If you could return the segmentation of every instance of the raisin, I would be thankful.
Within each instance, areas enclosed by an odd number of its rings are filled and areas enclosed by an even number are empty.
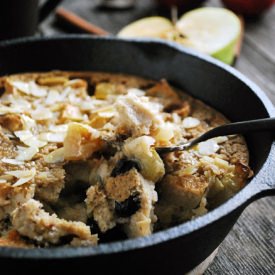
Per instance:
[[[100,229],[96,221],[92,218],[88,218],[86,223],[90,228],[91,234],[97,234],[101,233]]]
[[[140,163],[137,160],[133,159],[132,159],[123,158],[119,160],[117,164],[114,168],[111,174],[111,177],[115,177],[121,174],[123,174],[127,172],[133,168],[136,168],[139,172],[141,169]]]
[[[93,96],[95,92],[95,84],[89,83],[88,81],[88,85],[87,89],[88,95]]]
[[[2,96],[4,94],[5,90],[5,88],[4,87],[0,87],[0,96]]]
[[[60,237],[58,245],[63,245],[70,244],[74,237],[77,237],[73,234],[67,234],[69,235],[65,235],[61,237]]]
[[[129,217],[135,213],[140,209],[140,199],[138,195],[137,194],[135,195],[131,195],[129,198],[122,202],[119,202],[115,201],[115,211],[118,217]]]
[[[109,243],[115,241],[119,241],[127,239],[127,235],[125,234],[120,226],[117,226],[113,228],[104,233],[99,234],[99,238],[101,243]]]

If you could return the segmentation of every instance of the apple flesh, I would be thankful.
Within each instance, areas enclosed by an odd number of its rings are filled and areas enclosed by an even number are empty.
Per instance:
[[[238,13],[249,16],[256,16],[260,14],[266,10],[271,7],[274,2],[273,0],[222,0],[225,6],[230,9],[237,13]]]

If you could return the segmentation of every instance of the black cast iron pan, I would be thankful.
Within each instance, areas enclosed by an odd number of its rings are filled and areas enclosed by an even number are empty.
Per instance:
[[[174,85],[187,91],[193,96],[202,100],[220,111],[233,121],[237,121],[269,117],[275,116],[273,105],[259,88],[235,70],[217,61],[166,42],[143,41],[125,41],[112,38],[93,38],[86,36],[69,36],[56,38],[34,38],[5,42],[0,45],[0,75],[29,71],[68,70],[84,70],[128,73],[154,79],[166,78]],[[102,244],[97,247],[79,248],[52,248],[36,249],[0,248],[0,268],[10,272],[14,269],[18,272],[51,271],[71,273],[75,273],[82,269],[91,274],[183,274],[197,265],[215,250],[226,236],[245,207],[254,200],[263,196],[275,194],[275,149],[274,136],[270,133],[255,133],[246,136],[250,152],[251,161],[250,165],[256,174],[243,190],[219,207],[205,215],[194,220],[147,237],[106,244]]]

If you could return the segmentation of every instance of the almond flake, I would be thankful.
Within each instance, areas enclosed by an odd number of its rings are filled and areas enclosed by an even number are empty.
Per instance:
[[[12,165],[21,165],[25,163],[20,160],[16,159],[14,159],[4,158],[0,160],[4,163],[6,163]]]
[[[228,141],[228,137],[226,136],[218,136],[220,137],[212,138],[219,144],[223,143],[227,141]]]
[[[30,130],[24,130],[20,131],[15,131],[14,133],[16,137],[17,137],[22,141],[29,138],[33,137],[33,135]]]
[[[45,162],[48,163],[54,163],[63,162],[64,160],[64,148],[62,148],[64,147],[60,148],[56,150],[45,156],[44,157]]]
[[[24,144],[30,147],[36,147],[41,148],[45,146],[46,144],[47,146],[47,142],[45,141],[39,140],[37,137],[33,136],[29,138],[24,140],[25,141],[22,141]]]
[[[94,107],[93,102],[92,102],[87,99],[87,100],[81,102],[81,104],[79,106],[82,111],[89,111]]]
[[[29,83],[24,82],[22,81],[16,80],[18,81],[12,81],[11,84],[12,86],[21,92],[25,93],[26,94],[30,94]]]
[[[11,102],[13,107],[16,108],[20,108],[22,110],[28,110],[32,107],[31,106],[30,102],[29,102],[23,98],[15,95],[10,95],[9,101]]]
[[[43,133],[38,136],[39,139],[43,141],[52,142],[60,143],[64,142],[65,136],[66,136],[66,132],[62,132],[56,133],[46,132],[48,133]]]
[[[21,178],[14,183],[13,186],[14,187],[16,187],[24,184],[28,182],[34,178],[32,177],[28,177],[24,178]]]
[[[144,96],[145,95],[145,91],[135,88],[129,88],[127,91],[128,94],[133,94],[137,96]]]
[[[50,90],[47,97],[45,101],[45,104],[50,105],[54,104],[54,103],[62,101],[62,98],[58,91],[54,90]]]
[[[41,108],[37,109],[31,113],[32,118],[36,120],[47,120],[53,118],[53,114],[48,109],[44,108]]]
[[[0,106],[0,115],[2,115],[10,113],[20,113],[21,111],[21,110],[16,108],[4,106]]]
[[[30,130],[36,127],[36,124],[34,120],[28,116],[23,114],[22,113],[21,118],[22,119],[24,126],[24,130]]]
[[[184,128],[188,129],[197,127],[200,123],[201,122],[197,119],[192,117],[187,117],[183,120],[182,124]]]
[[[14,133],[20,140],[22,142],[26,145],[30,147],[36,147],[40,148],[45,146],[47,143],[46,141],[42,141],[37,138],[38,137],[33,136],[33,134],[28,130],[25,130],[21,131],[15,131]]]
[[[34,82],[30,82],[29,86],[29,90],[32,95],[36,97],[45,97],[47,94],[47,89],[45,88],[43,88],[39,86]]]
[[[209,139],[211,140],[208,140],[204,142],[200,142],[198,145],[198,152],[202,155],[209,155],[213,154],[219,150],[219,146],[213,139]]]
[[[78,107],[71,105],[67,105],[62,115],[63,118],[77,121],[81,121],[83,118],[81,113]]]
[[[27,182],[28,182],[33,179],[36,173],[36,169],[34,168],[30,169],[32,170],[17,170],[5,172],[5,174],[14,176],[15,177],[19,179],[19,180],[12,185],[15,187],[21,185],[22,185]]]
[[[115,114],[115,108],[111,106],[106,106],[108,107],[104,107],[97,110],[94,112],[98,114],[98,116],[105,118],[110,118],[114,116]]]
[[[66,132],[68,129],[68,124],[63,124],[59,125],[51,125],[49,126],[49,130],[52,132]]]
[[[31,160],[34,156],[39,150],[37,147],[27,147],[29,148],[23,147],[25,148],[20,150],[19,149],[18,154],[16,158],[17,160],[26,161]]]

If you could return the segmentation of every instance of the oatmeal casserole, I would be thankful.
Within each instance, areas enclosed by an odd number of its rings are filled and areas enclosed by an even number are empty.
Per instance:
[[[98,243],[150,235],[154,232],[183,222],[204,214],[229,198],[243,187],[247,179],[252,173],[248,166],[249,155],[245,140],[240,136],[219,137],[200,143],[189,150],[160,155],[156,152],[155,147],[172,145],[187,141],[214,127],[229,122],[222,114],[172,87],[166,80],[153,81],[125,75],[89,72],[51,72],[13,75],[0,78],[0,246],[39,247],[68,245],[77,246],[97,245]]]

